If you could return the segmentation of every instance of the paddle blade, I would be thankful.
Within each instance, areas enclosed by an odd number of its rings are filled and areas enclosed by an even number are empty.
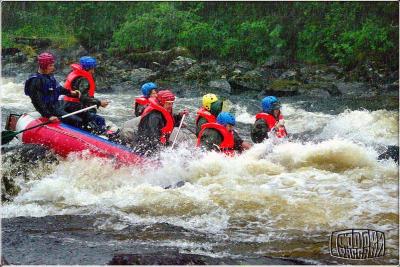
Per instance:
[[[17,133],[13,131],[2,131],[1,136],[1,145],[3,145],[8,143],[19,133]]]

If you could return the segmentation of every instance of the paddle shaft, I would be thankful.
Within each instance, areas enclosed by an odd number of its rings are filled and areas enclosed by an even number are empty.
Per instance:
[[[97,105],[93,105],[91,106],[90,106],[86,108],[79,110],[76,111],[62,116],[61,119],[66,118],[73,115],[89,110],[94,108],[98,106]]]
[[[83,112],[84,112],[93,108],[97,107],[97,105],[93,105],[91,106],[77,111],[61,116],[60,119],[66,118],[73,115]],[[26,131],[31,130],[38,127],[46,125],[51,123],[52,121],[51,122],[50,120],[45,122],[34,126],[20,131],[19,132],[15,132],[14,134],[16,137],[16,135]]]
[[[176,134],[172,145],[171,148],[174,148],[174,146],[176,142],[178,136],[183,123],[184,119],[186,116],[186,114],[182,114],[184,115],[182,116],[178,130]]]

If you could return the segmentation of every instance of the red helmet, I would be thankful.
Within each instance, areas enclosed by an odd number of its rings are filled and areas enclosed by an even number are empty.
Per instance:
[[[38,57],[38,63],[40,68],[45,70],[50,65],[55,63],[55,59],[53,55],[49,53],[45,52],[46,53],[41,53]]]
[[[157,93],[157,98],[161,105],[163,105],[168,101],[174,102],[175,100],[175,95],[169,90],[162,90]]]

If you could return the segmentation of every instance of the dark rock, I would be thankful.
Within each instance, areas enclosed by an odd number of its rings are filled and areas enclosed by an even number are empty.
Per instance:
[[[335,84],[331,84],[330,86],[325,89],[329,92],[329,94],[332,96],[338,96],[342,95],[342,94],[339,90],[337,86]]]
[[[22,71],[21,70],[19,64],[12,62],[13,63],[6,64],[2,66],[2,76],[16,76],[18,72]]]
[[[360,82],[336,82],[333,84],[335,84],[338,90],[342,95],[349,96],[355,96],[359,97],[368,96],[372,96],[376,95],[376,91],[375,93],[370,86],[366,83]]]
[[[279,79],[286,80],[296,80],[298,77],[298,72],[294,70],[289,70],[285,72],[279,77]]]
[[[246,72],[252,70],[254,68],[253,64],[247,61],[240,61],[235,63],[234,63],[232,67],[234,68],[232,69],[237,69],[241,71],[242,72]]]
[[[43,146],[31,144],[25,144],[27,145],[5,146],[1,146],[2,158],[2,182],[1,186],[2,190],[2,201],[8,201],[18,194],[20,190],[17,180],[30,181],[32,175],[45,175],[52,166],[48,163],[58,162],[57,157]]]
[[[106,63],[107,67],[108,65],[108,69],[113,68],[113,70],[120,69],[127,69],[131,66],[131,62],[125,59],[118,59],[116,60],[107,60]]]
[[[238,93],[242,93],[242,92],[251,90],[254,91],[261,91],[264,86],[265,86],[263,77],[259,71],[255,70],[250,71],[243,73],[239,70],[235,70],[230,78],[228,78],[228,81],[232,89],[232,92],[237,94]]]
[[[326,82],[333,82],[339,80],[343,75],[343,70],[339,67],[335,65],[330,66],[322,65],[303,65],[299,70],[299,80],[301,80],[305,83]]]
[[[111,265],[206,265],[205,261],[203,260],[203,256],[198,255],[186,254],[182,254],[177,252],[173,254],[123,254],[115,255],[112,260],[107,264]]]
[[[208,85],[212,91],[217,93],[220,94],[230,94],[231,92],[231,87],[227,80],[225,79],[222,79],[218,80],[214,80],[209,82]]]
[[[286,57],[282,56],[270,56],[263,65],[264,66],[270,68],[287,68],[288,61]]]
[[[151,81],[156,79],[158,74],[157,72],[154,72],[150,69],[142,68],[138,68],[140,69],[133,69],[129,74],[129,79],[134,85],[138,85],[148,81]]]
[[[40,48],[45,48],[51,45],[52,43],[52,41],[51,40],[47,38],[31,37],[15,37],[14,40],[16,43],[21,44],[25,44],[30,46],[34,46]]]
[[[303,261],[294,259],[278,258],[266,257],[268,256],[253,258],[243,257],[237,258],[215,258],[201,255],[180,253],[179,251],[166,251],[168,252],[139,254],[116,254],[108,264],[111,265],[245,265],[282,265],[305,264]]]
[[[27,57],[24,53],[20,52],[19,52],[15,54],[12,60],[17,63],[20,64],[26,61],[27,61],[28,58]]]
[[[13,48],[1,48],[2,53],[2,57],[7,56],[14,55],[19,52],[20,52],[22,51],[18,48],[11,47]]]
[[[378,160],[389,159],[391,158],[392,159],[396,162],[399,163],[399,146],[392,145],[387,147],[387,151],[380,155],[379,154]]]
[[[325,83],[320,87],[325,90],[332,96],[338,96],[342,95],[341,91],[338,88],[334,83]]]
[[[392,71],[388,76],[388,78],[387,82],[392,83],[396,82],[396,80],[398,85],[399,75],[399,71],[397,70],[398,71]]]
[[[277,79],[287,70],[283,69],[271,69],[263,67],[259,67],[254,70],[258,70],[262,76],[265,83],[269,83],[273,80]]]
[[[90,54],[84,47],[80,45],[77,45],[72,47],[64,49],[50,49],[45,51],[49,51],[55,55],[56,59],[56,67],[57,71],[62,70],[66,76],[71,70],[70,64],[77,63],[79,62],[79,58],[83,56],[91,56],[95,57],[98,62],[98,67],[104,67],[101,65],[104,65],[104,61],[102,55],[97,54],[97,55]],[[43,52],[38,50],[38,53]]]
[[[282,80],[279,79],[272,81],[272,83],[264,90],[266,94],[269,94],[277,96],[292,96],[298,94],[298,91],[301,84],[299,81],[291,80]]]
[[[336,85],[332,83],[328,82],[314,82],[306,84],[305,84],[299,87],[299,93],[303,95],[325,98],[331,96],[340,96],[341,94]]]
[[[186,80],[197,81],[204,83],[214,80],[225,79],[228,73],[229,72],[227,67],[221,64],[220,64],[215,60],[209,60],[211,61],[206,61],[195,64],[189,69],[184,73]]]
[[[387,91],[394,91],[398,92],[399,90],[399,80],[395,81],[393,83],[380,85],[379,88],[380,90]]]
[[[127,58],[135,64],[138,64],[142,67],[146,67],[147,68],[151,63],[156,62],[163,65],[167,65],[172,61],[179,56],[185,57],[189,57],[191,55],[190,54],[189,50],[183,47],[177,47],[170,50],[164,51],[153,51],[142,53],[132,53],[127,55]]]
[[[187,70],[197,62],[196,60],[190,58],[179,56],[169,64],[167,68],[167,71],[174,74],[185,71]]]
[[[367,82],[373,86],[380,84],[385,83],[390,74],[386,68],[386,67],[377,62],[369,60],[364,61],[359,63],[352,69],[346,72],[345,79],[346,77],[346,81],[350,81]]]
[[[150,69],[154,71],[163,71],[165,67],[166,66],[164,66],[157,62],[151,62],[148,67]]]
[[[326,71],[329,75],[329,73],[334,74],[336,74],[338,76],[342,76],[344,73],[344,69],[337,65],[330,65],[329,67],[328,65]]]
[[[198,63],[190,68],[185,72],[184,76],[186,80],[191,80],[204,81],[208,79],[209,75],[209,73],[202,68]]]
[[[164,189],[173,189],[181,187],[185,185],[185,181],[180,181],[176,183],[168,186],[164,187]]]

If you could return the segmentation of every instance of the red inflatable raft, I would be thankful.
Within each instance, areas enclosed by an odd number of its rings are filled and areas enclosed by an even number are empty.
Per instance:
[[[114,160],[119,165],[127,165],[144,163],[145,159],[144,157],[137,154],[127,147],[111,142],[106,139],[66,124],[59,122],[55,122],[30,130],[24,132],[19,135],[19,139],[24,143],[29,144],[39,144],[51,149],[57,154],[65,157],[74,152],[88,151],[92,155],[98,157],[110,159]],[[40,117],[38,113],[34,114],[24,114],[17,120],[16,131],[20,131],[34,126],[48,120]]]

